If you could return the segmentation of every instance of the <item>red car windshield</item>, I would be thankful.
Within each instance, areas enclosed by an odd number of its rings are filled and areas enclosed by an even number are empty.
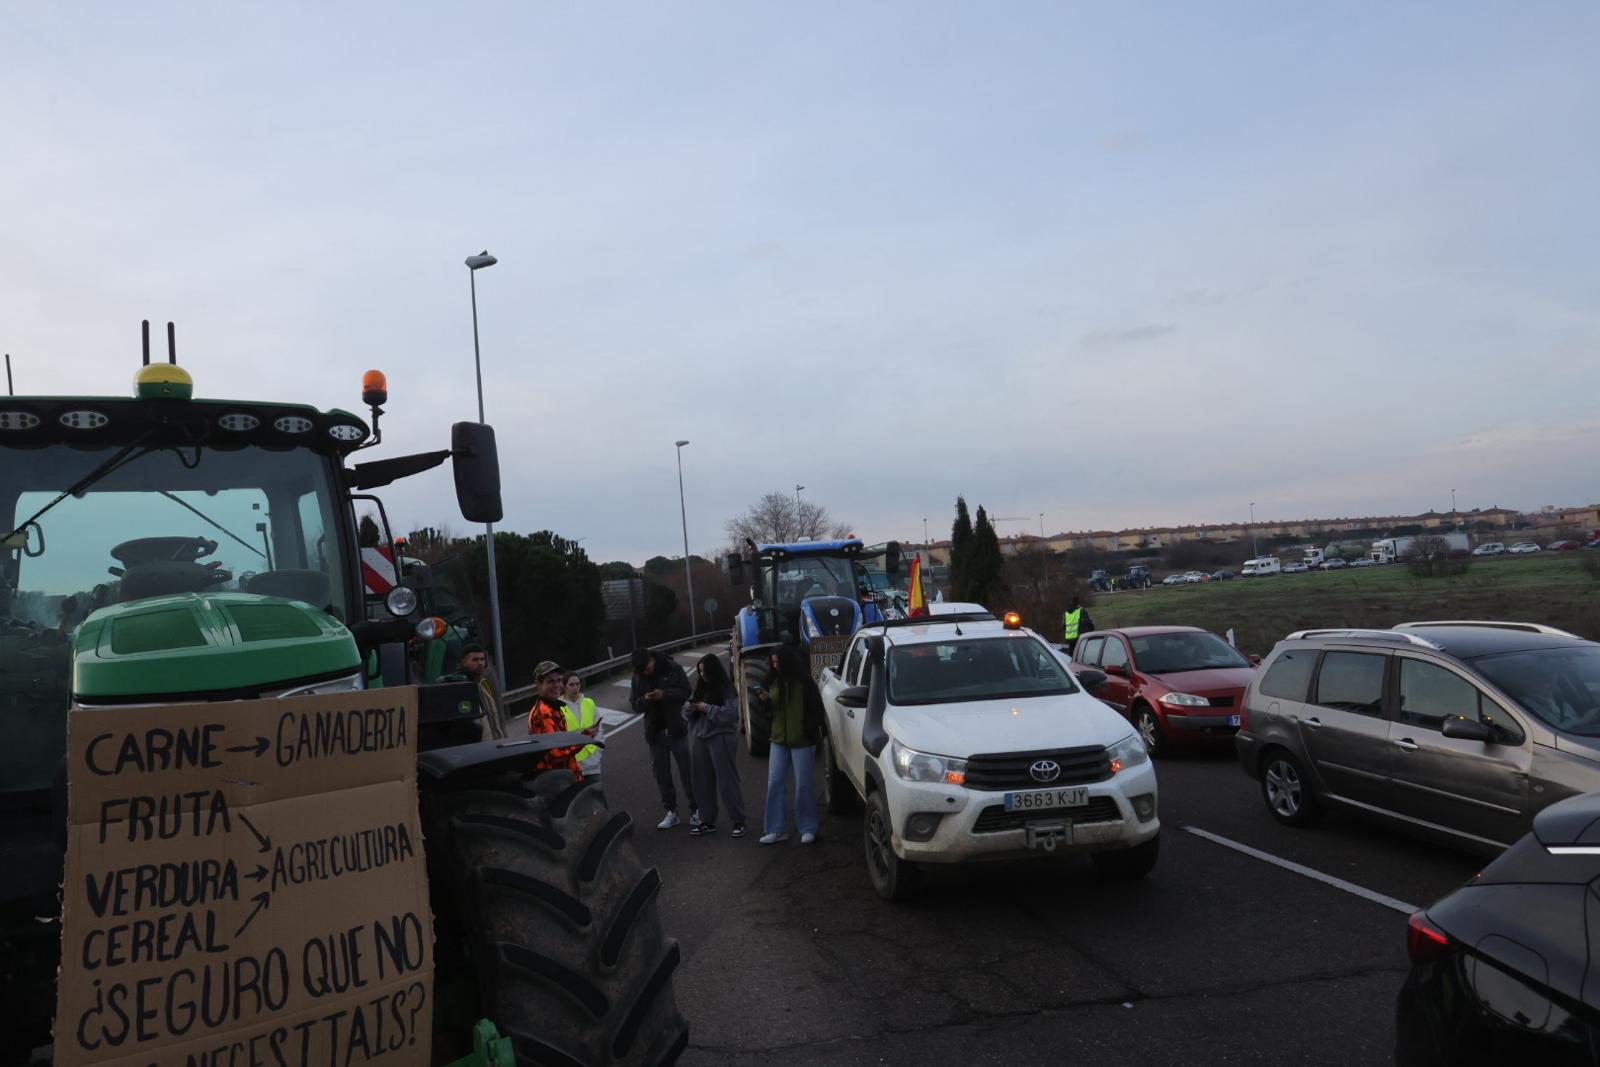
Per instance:
[[[1251,667],[1249,661],[1224,641],[1210,633],[1178,632],[1130,637],[1135,662],[1139,670],[1151,674],[1176,673],[1185,671],[1242,667]]]

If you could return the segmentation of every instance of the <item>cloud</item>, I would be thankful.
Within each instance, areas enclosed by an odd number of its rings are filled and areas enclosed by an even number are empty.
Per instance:
[[[1081,342],[1084,347],[1104,347],[1150,340],[1174,332],[1177,328],[1175,324],[1152,324],[1119,330],[1097,330],[1084,335]]]

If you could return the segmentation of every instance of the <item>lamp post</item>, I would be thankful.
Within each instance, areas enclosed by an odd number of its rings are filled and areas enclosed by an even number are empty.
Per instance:
[[[797,540],[805,536],[803,527],[800,506],[800,493],[805,487],[800,484],[795,484],[796,518],[796,531],[795,535]]]
[[[1250,510],[1250,522],[1252,542],[1252,558],[1259,556],[1257,545],[1254,515],[1253,513],[1254,503],[1250,502],[1249,506]]]
[[[675,442],[677,452],[678,474],[680,490],[680,510],[683,532],[685,568],[691,635],[697,632],[694,596],[692,581],[692,570],[687,539],[686,508],[684,497],[681,449],[690,443],[688,440],[679,440]]]
[[[926,517],[922,519],[924,527],[924,547],[928,544],[929,537],[928,528],[928,521]]]
[[[1459,514],[1456,499],[1456,488],[1451,488],[1452,506],[1452,517],[1455,523],[1458,530],[1460,525]]]
[[[497,578],[494,527],[492,523],[485,523],[486,547],[494,657],[494,676],[501,693],[505,692],[505,673],[500,606]],[[497,259],[486,251],[467,257],[465,263],[469,270],[473,327],[475,368],[479,421],[482,425],[485,421],[481,368],[481,357],[475,283],[476,271],[497,264]]]

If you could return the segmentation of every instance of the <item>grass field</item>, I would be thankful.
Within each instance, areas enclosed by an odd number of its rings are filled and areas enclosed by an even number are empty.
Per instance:
[[[1241,650],[1266,654],[1277,640],[1293,630],[1320,627],[1385,627],[1402,621],[1449,618],[1530,621],[1554,626],[1600,641],[1600,583],[1586,572],[1578,552],[1474,561],[1467,574],[1448,578],[1417,578],[1403,565],[1284,575],[1096,595],[1090,609],[1094,623],[1101,628],[1140,625],[1193,625],[1221,634],[1233,627]]]

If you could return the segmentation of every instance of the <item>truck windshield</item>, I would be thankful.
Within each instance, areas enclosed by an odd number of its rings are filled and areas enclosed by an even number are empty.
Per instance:
[[[1030,637],[1009,638],[972,638],[894,646],[888,658],[889,698],[893,704],[900,706],[1066,694],[1077,690],[1067,671],[1047,647]]]
[[[171,593],[225,591],[281,596],[304,601],[341,619],[351,619],[339,537],[340,512],[327,458],[309,450],[248,447],[175,446],[140,449],[80,495],[63,498],[27,531],[27,547],[0,551],[0,736],[0,793],[48,788],[63,752],[65,714],[70,702],[70,642],[86,617],[97,608]],[[116,454],[119,444],[90,447],[59,445],[8,453],[0,471],[0,528],[10,530]]]

